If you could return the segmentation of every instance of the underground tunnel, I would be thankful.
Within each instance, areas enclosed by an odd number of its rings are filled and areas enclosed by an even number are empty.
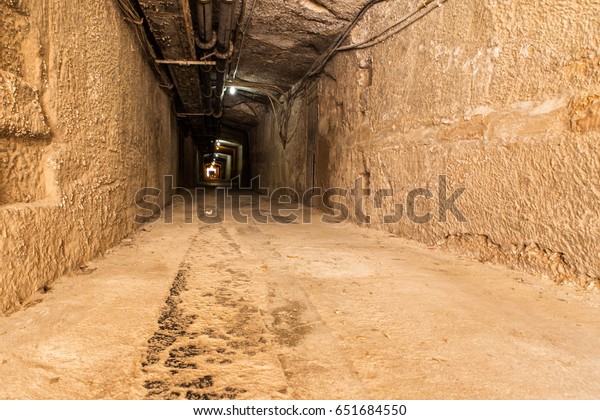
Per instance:
[[[0,0],[0,399],[320,400],[479,399],[598,399],[600,395],[600,294],[600,52],[599,3],[595,0],[100,0],[96,1]]]

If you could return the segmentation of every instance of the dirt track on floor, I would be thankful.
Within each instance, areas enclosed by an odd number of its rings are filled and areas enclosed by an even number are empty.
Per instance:
[[[371,398],[375,399],[452,398],[598,398],[600,386],[600,323],[597,318],[600,297],[507,269],[484,264],[350,224],[256,224],[183,224],[183,215],[176,211],[176,222],[170,226],[158,221],[89,266],[97,269],[61,279],[51,291],[34,299],[29,307],[0,320],[0,397],[4,398],[299,399]]]

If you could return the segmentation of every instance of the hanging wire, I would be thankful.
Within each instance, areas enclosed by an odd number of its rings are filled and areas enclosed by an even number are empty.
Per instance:
[[[342,45],[354,28],[358,25],[369,10],[377,4],[388,0],[370,0],[359,12],[352,21],[320,58],[318,58],[305,75],[296,86],[296,87],[286,94],[284,99],[285,109],[281,118],[280,130],[282,142],[285,146],[289,141],[289,137],[287,133],[287,126],[292,113],[288,110],[294,101],[305,97],[312,79],[322,73],[325,67],[333,57],[340,52],[369,48],[381,43],[395,35],[425,16],[429,13],[442,5],[448,0],[424,0],[416,9],[404,16],[399,20],[376,35],[369,38],[363,41],[345,46]]]
[[[147,36],[146,31],[143,25],[144,21],[143,17],[139,15],[130,0],[115,0],[124,15],[124,19],[134,25],[136,35],[143,49],[147,59],[159,79],[159,86],[168,90],[172,90],[174,86],[170,78],[161,66],[156,63],[157,55]]]
[[[241,39],[235,68],[232,76],[232,80],[236,78],[239,67],[243,49],[244,45],[245,39],[246,34],[249,28],[250,23],[252,19],[253,13],[258,0],[253,0],[252,6],[251,6],[248,17],[245,23],[244,28],[242,31]],[[245,8],[245,6],[242,9],[242,13],[240,14],[240,18],[238,22],[238,26],[241,25]],[[245,0],[243,4],[245,5]]]
[[[313,78],[322,73],[325,67],[336,53],[369,48],[379,44],[389,39],[442,5],[448,0],[424,0],[416,9],[404,16],[398,21],[377,34],[363,41],[353,44],[342,46],[354,28],[358,25],[369,10],[375,5],[390,0],[371,0],[363,7],[346,28],[336,39],[334,43],[316,60],[302,79],[289,91],[285,93],[279,88],[272,85],[253,84],[256,91],[268,97],[279,131],[280,137],[284,148],[293,137],[298,127],[294,131],[290,136],[288,128],[294,101],[304,97]],[[235,78],[238,70],[245,37],[250,23],[255,6],[258,0],[254,0],[250,10],[249,16],[243,29],[241,42],[233,77]],[[271,92],[279,93],[281,99],[277,99]],[[234,81],[235,86],[241,85],[241,81]]]
[[[366,40],[353,44],[345,46],[337,47],[335,51],[345,51],[368,48],[376,45],[390,38],[437,8],[448,0],[425,0],[418,8],[403,17],[397,22],[387,28],[378,34]]]
[[[302,80],[300,84],[304,84],[305,81],[322,72],[323,69],[332,57],[336,54],[337,50],[369,10],[377,4],[389,0],[371,0],[363,7],[346,28],[338,37],[334,43],[329,47],[323,55],[316,60]]]
[[[370,0],[359,12],[352,21],[341,34],[337,37],[335,42],[330,46],[322,56],[317,59],[306,74],[294,88],[283,95],[282,100],[284,106],[280,116],[277,118],[280,137],[281,142],[284,148],[293,138],[299,126],[290,134],[289,131],[289,121],[291,117],[294,100],[301,99],[306,95],[308,86],[313,78],[322,72],[325,66],[336,52],[336,50],[344,41],[350,33],[372,6],[387,0]]]

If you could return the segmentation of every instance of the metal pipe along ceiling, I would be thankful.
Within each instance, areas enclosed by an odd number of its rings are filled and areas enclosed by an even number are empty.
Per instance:
[[[231,42],[233,25],[233,19],[237,0],[221,0],[220,5],[218,30],[217,34],[216,69],[217,73],[216,78],[215,104],[213,110],[213,115],[218,118],[222,115],[222,99],[224,91],[224,86],[228,60],[229,60],[233,52],[233,47]]]
[[[199,0],[197,6],[197,12],[199,32],[200,38],[202,43],[206,43],[212,40],[213,36],[213,9],[212,0]],[[200,47],[203,49],[211,49],[209,48],[204,48]]]
[[[197,5],[197,15],[199,38],[198,46],[206,53],[216,45],[216,34],[213,28],[213,5],[212,0],[198,0]],[[208,115],[212,114],[212,82],[211,78],[212,66],[201,66],[200,71],[202,95],[202,104],[203,112]]]
[[[231,38],[233,15],[235,7],[235,0],[221,0],[220,7],[219,20],[219,24],[217,36],[217,45],[219,52],[224,53],[228,51]]]

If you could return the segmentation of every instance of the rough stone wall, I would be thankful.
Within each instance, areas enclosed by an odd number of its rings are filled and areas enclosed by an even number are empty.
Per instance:
[[[250,143],[249,148],[252,177],[260,176],[260,186],[272,190],[281,187],[287,187],[302,191],[307,188],[306,181],[307,126],[306,115],[306,105],[304,100],[300,99],[291,104],[292,110],[286,130],[287,134],[282,137],[280,133],[281,116],[277,116],[272,112],[266,113],[263,120],[250,134]]]
[[[0,0],[0,314],[16,307],[35,291],[50,284],[54,279],[114,245],[134,229],[135,193],[142,187],[160,187],[163,174],[176,174],[177,152],[177,129],[168,94],[161,90],[143,55],[136,37],[113,0],[83,2],[52,0]]]
[[[450,0],[394,37],[370,49],[337,54],[321,78],[317,178],[319,186],[351,188],[358,176],[372,189],[394,188],[394,201],[402,203],[410,189],[429,188],[435,199],[418,201],[417,214],[436,209],[439,174],[447,174],[449,195],[457,186],[467,188],[456,204],[468,221],[462,224],[449,212],[447,222],[411,223],[405,215],[400,223],[383,225],[381,215],[392,211],[392,199],[384,200],[383,210],[366,207],[373,216],[371,226],[433,245],[443,246],[488,261],[504,263],[512,267],[543,273],[559,282],[572,283],[591,289],[597,286],[600,273],[599,217],[600,183],[600,31],[596,17],[600,15],[600,3],[594,0],[544,0],[533,2],[506,0]],[[271,127],[274,119],[269,115],[254,134],[254,169],[259,159],[274,162],[281,158],[285,163],[257,169],[274,184],[294,182],[303,169],[302,147],[281,149]],[[417,7],[418,1],[390,1],[374,8],[352,34],[352,42],[363,40]]]

